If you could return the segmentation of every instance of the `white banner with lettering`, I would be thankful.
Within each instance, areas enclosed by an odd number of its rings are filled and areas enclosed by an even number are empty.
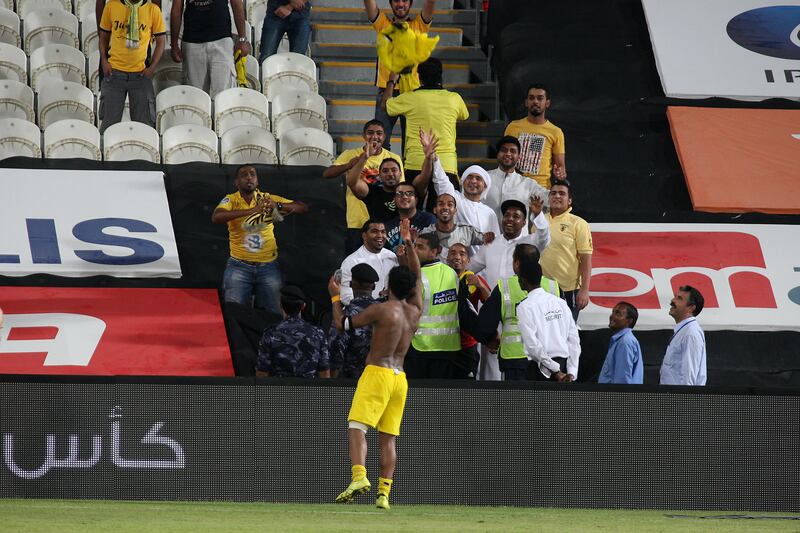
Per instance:
[[[104,275],[119,277],[181,277],[181,271],[162,172],[13,169],[1,169],[0,174],[0,198],[4,199],[0,217],[0,275],[21,276],[41,273],[73,277]]]
[[[800,0],[769,1],[765,0],[642,0],[658,69],[665,94],[671,97],[688,98],[725,97],[743,100],[760,100],[777,97],[800,99]]]
[[[610,311],[618,301],[628,301],[640,310],[636,329],[672,329],[674,322],[668,313],[670,302],[677,287],[688,284],[696,288],[704,295],[705,305],[698,319],[706,330],[800,330],[800,226],[772,225],[698,224],[591,224],[594,248],[590,289],[590,303],[579,315],[579,325],[585,329],[608,328]]]

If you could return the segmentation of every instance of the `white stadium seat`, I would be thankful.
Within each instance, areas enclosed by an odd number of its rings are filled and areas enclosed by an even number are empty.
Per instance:
[[[265,95],[252,89],[235,87],[218,93],[214,99],[214,119],[215,131],[221,136],[228,130],[237,126],[250,125],[269,130],[270,126],[269,115],[269,103]]]
[[[249,87],[254,90],[261,92],[260,70],[260,66],[257,59],[252,55],[248,55],[246,58],[246,77]]]
[[[247,0],[247,8],[246,19],[253,27],[261,25],[266,16],[267,4],[267,0]],[[260,35],[255,36],[260,39]]]
[[[107,161],[145,160],[155,163],[161,163],[160,148],[160,140],[158,132],[153,128],[143,123],[129,121],[120,122],[108,127],[103,134],[103,158]]]
[[[307,56],[290,52],[275,54],[266,58],[261,64],[261,72],[262,90],[272,102],[273,99],[268,91],[270,83],[278,82],[282,84],[295,86],[295,90],[308,90],[312,92],[318,92],[317,75],[316,65],[312,59]]]
[[[174,62],[171,56],[171,50],[166,48],[156,68],[156,71],[153,77],[154,90],[156,94],[168,88],[183,84],[183,72],[181,63]]]
[[[18,47],[10,44],[0,42],[0,79],[9,79],[22,82],[27,84],[28,74],[27,57],[24,51]]]
[[[327,131],[326,103],[323,97],[315,93],[304,91],[294,91],[278,94],[272,102],[272,115],[273,131],[278,138],[282,138],[285,133],[298,127],[308,127]]]
[[[202,126],[191,124],[184,124],[171,127],[163,133],[162,140],[163,164],[178,164],[190,162],[202,162],[219,163],[218,139],[216,133],[210,129]]]
[[[63,44],[79,49],[80,43],[78,36],[78,19],[71,13],[56,9],[45,9],[30,12],[27,17],[23,19],[24,49],[29,55],[35,49],[48,44]]]
[[[74,13],[78,19],[82,21],[90,17],[92,20],[96,20],[95,7],[95,0],[75,0],[74,7]]]
[[[68,13],[72,13],[72,5],[71,0],[16,0],[17,7],[16,11],[20,18],[24,20],[28,16],[34,11],[39,10],[60,10]]]
[[[239,126],[228,130],[221,136],[221,145],[222,163],[227,164],[278,164],[276,139],[268,130],[253,126]]]
[[[31,88],[27,84],[14,80],[0,80],[0,117],[5,118],[14,118],[23,119],[32,122],[34,121],[34,94]]]
[[[310,165],[329,166],[334,162],[334,141],[328,133],[314,128],[298,128],[290,131],[280,138],[281,163],[285,165]]]
[[[92,15],[82,19],[80,24],[81,38],[81,49],[85,55],[89,55],[94,51],[99,49],[99,37],[95,15],[93,13]]]
[[[195,87],[186,85],[181,85],[165,89],[156,95],[156,128],[162,133],[174,126],[184,124],[195,124],[211,128],[212,124],[212,105],[210,96],[204,91]]]
[[[14,9],[14,0],[0,0],[0,8],[7,9],[13,11]]]
[[[87,67],[87,85],[94,94],[99,94],[100,90],[99,65],[100,55],[100,51],[94,51],[88,56]]]
[[[41,143],[41,132],[38,127],[33,123],[25,120],[14,118],[4,118],[0,120],[0,159],[18,156],[38,158],[42,158]]]
[[[76,83],[46,79],[39,85],[37,107],[39,128],[45,129],[50,125],[60,120],[69,119],[83,120],[93,125],[95,124],[94,95],[90,89]]]
[[[74,48],[58,44],[51,44],[35,49],[30,56],[30,70],[31,86],[36,93],[42,81],[49,79],[74,82],[86,86],[86,59],[82,52]]]
[[[10,10],[0,7],[0,42],[9,44],[17,47],[21,47],[21,43],[20,20],[17,14]]]
[[[101,161],[100,140],[100,132],[93,124],[80,120],[68,119],[55,122],[47,127],[44,131],[44,157],[53,159],[72,158],[81,158]]]

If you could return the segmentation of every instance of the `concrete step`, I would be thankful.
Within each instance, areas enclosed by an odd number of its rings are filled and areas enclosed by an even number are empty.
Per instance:
[[[315,4],[311,14],[312,23],[358,24],[369,24],[365,10],[364,11],[363,2],[359,8],[320,7]],[[439,26],[448,27],[454,26],[463,27],[474,26],[476,22],[475,12],[473,10],[455,9],[448,9],[446,10],[434,10],[433,23],[434,28]],[[383,10],[387,15],[391,17],[391,10]]]
[[[365,121],[374,118],[375,101],[368,99],[364,100],[354,99],[331,99],[327,101],[327,117],[329,120],[334,119],[362,119]],[[480,120],[480,112],[478,103],[467,103],[467,108],[469,112],[469,120]]]
[[[359,8],[364,12],[364,5],[363,0],[313,0],[313,9],[330,7],[341,8]],[[436,0],[435,9],[444,10],[454,9],[454,0]],[[420,11],[415,9],[411,11],[417,13]],[[466,5],[465,3],[461,2],[460,5]],[[385,2],[385,0],[379,0],[379,2]]]
[[[506,125],[505,121],[461,121],[457,123],[457,137],[459,140],[474,139],[479,139],[484,140],[488,143],[493,143],[502,136]],[[330,135],[334,137],[351,136],[360,136],[362,133],[364,120],[342,119],[334,119],[328,121],[329,131]]]
[[[374,46],[376,39],[376,33],[370,24],[338,24],[316,23],[312,25],[312,42],[355,44],[370,44]],[[462,30],[458,28],[437,27],[435,25],[429,35],[440,35],[439,46],[460,46],[462,42]]]
[[[467,46],[437,46],[432,55],[447,63],[460,63],[469,65],[471,77],[481,81],[489,81],[491,77],[487,57],[480,48]],[[377,56],[374,43],[368,44],[312,43],[311,48],[312,57],[317,61],[341,60],[348,61],[358,60],[365,61],[374,61]]]
[[[319,70],[319,79],[331,81],[365,82],[374,83],[376,72],[376,65],[374,61],[322,61],[318,63]],[[470,72],[468,64],[456,64],[444,63],[443,68],[443,82],[447,84],[470,83]]]
[[[488,156],[489,144],[487,141],[478,139],[457,139],[456,146],[458,154],[464,158],[483,159]],[[336,139],[339,145],[340,151],[356,148],[361,148],[364,142],[362,137],[358,136],[349,136],[345,135]],[[400,136],[392,136],[391,143],[393,147],[401,147],[401,140]]]

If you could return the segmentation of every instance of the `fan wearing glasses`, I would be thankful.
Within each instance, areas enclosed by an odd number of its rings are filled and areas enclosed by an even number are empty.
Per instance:
[[[436,217],[431,213],[421,209],[417,209],[417,194],[414,185],[408,182],[404,182],[397,185],[395,192],[395,201],[397,212],[397,216],[385,223],[387,235],[385,247],[395,252],[398,246],[403,244],[400,234],[400,224],[401,220],[409,220],[410,224],[412,240],[416,240],[416,236],[424,229],[436,223]]]

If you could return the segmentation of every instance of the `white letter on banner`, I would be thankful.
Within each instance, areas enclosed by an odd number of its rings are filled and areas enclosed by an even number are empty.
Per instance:
[[[0,354],[35,353],[46,353],[45,366],[69,365],[74,366],[88,366],[106,327],[105,321],[88,315],[65,313],[40,313],[38,314],[11,314],[5,315],[4,329],[0,329]],[[8,340],[9,334],[15,328],[31,328],[33,327],[56,327],[58,331],[54,339]]]

